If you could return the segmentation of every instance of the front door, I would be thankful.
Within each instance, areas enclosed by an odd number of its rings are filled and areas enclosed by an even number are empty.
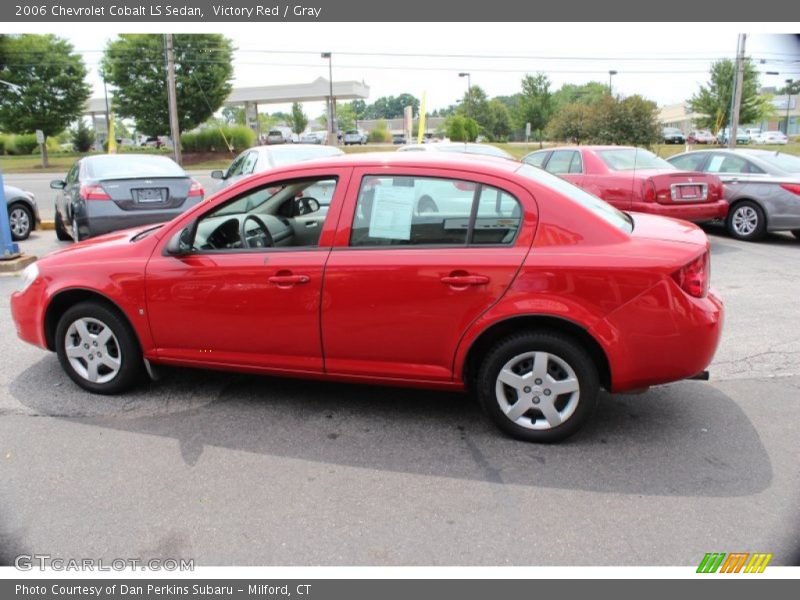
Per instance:
[[[349,171],[343,168],[340,172],[318,174],[261,185],[213,208],[198,218],[190,250],[178,256],[156,251],[147,268],[147,309],[159,360],[222,366],[233,365],[265,371],[316,373],[323,371],[319,321],[320,298],[323,272]],[[323,206],[311,201],[309,189],[334,189],[330,206]]]

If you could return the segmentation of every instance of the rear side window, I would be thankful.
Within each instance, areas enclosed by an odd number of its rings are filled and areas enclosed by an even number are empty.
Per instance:
[[[532,166],[541,168],[545,160],[550,153],[551,152],[538,152],[529,155],[523,158],[523,162]]]
[[[552,155],[546,165],[546,170],[551,173],[556,174],[581,173],[581,165],[579,153],[575,151],[558,150],[553,152]]]
[[[735,173],[739,174],[756,173],[763,173],[763,170],[757,167],[749,161],[739,156],[717,154],[719,155],[713,155],[705,171],[713,173]]]
[[[674,158],[668,161],[674,166],[683,170],[696,171],[700,171],[703,163],[707,155],[703,153],[688,153]]]
[[[388,177],[368,176],[363,179],[357,203],[350,243],[352,247],[433,245],[460,246],[470,244],[512,244],[522,220],[522,211],[518,200],[509,194],[496,188],[466,181],[440,178],[392,176]]]

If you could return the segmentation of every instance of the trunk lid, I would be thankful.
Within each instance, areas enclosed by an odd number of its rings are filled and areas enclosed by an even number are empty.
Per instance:
[[[645,200],[654,201],[660,204],[670,205],[699,204],[719,201],[723,196],[722,182],[717,175],[688,171],[652,170],[637,171],[637,176],[644,179],[642,186],[642,196]]]
[[[129,211],[144,210],[172,210],[181,207],[188,196],[192,183],[190,177],[156,177],[148,178],[109,179],[97,182],[120,209]]]
[[[709,246],[708,238],[703,230],[696,225],[687,221],[642,213],[631,212],[630,215],[635,222],[631,236],[637,239],[646,239],[676,242],[696,246],[699,251]]]

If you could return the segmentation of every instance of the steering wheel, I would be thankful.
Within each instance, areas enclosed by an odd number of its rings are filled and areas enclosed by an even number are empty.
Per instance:
[[[254,214],[248,214],[242,219],[240,229],[240,237],[243,248],[261,248],[274,246],[274,240],[267,226],[259,217]],[[250,220],[254,221],[258,227],[259,231],[250,235],[247,232],[247,224]]]

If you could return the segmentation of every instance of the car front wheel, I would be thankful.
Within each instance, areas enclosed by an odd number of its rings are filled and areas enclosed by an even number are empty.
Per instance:
[[[476,389],[479,400],[484,410],[499,428],[514,438],[526,441],[548,443],[560,441],[573,434],[583,426],[594,410],[599,389],[599,379],[596,366],[584,349],[567,336],[548,332],[529,332],[509,337],[497,344],[486,356],[478,371]]]
[[[9,224],[13,241],[22,241],[28,238],[33,228],[33,223],[34,219],[31,210],[23,204],[12,204],[9,210]]]
[[[760,206],[750,200],[745,200],[734,205],[727,217],[726,223],[727,229],[731,236],[737,239],[748,241],[754,241],[763,238],[766,232],[766,219],[763,211]]]
[[[89,301],[79,303],[67,310],[58,322],[55,337],[57,355],[63,368],[74,382],[90,392],[102,394],[114,394],[126,390],[138,380],[143,366],[142,355],[136,336],[129,324],[113,309],[101,303]]]

